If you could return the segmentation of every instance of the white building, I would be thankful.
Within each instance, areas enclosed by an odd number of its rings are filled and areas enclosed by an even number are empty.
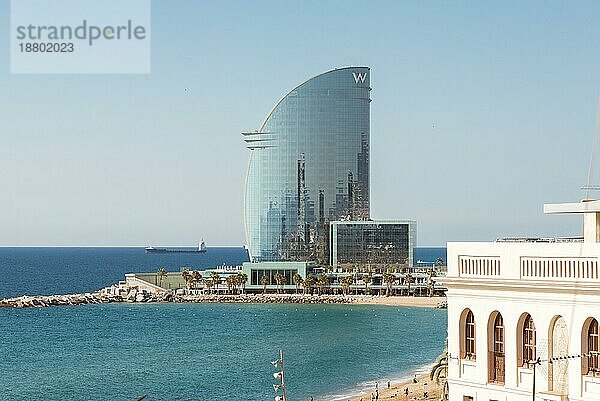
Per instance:
[[[589,401],[600,400],[600,368],[598,322],[600,318],[600,200],[579,203],[544,205],[544,213],[578,213],[584,216],[584,238],[554,239],[506,239],[491,243],[448,243],[448,277],[440,280],[448,287],[448,334],[449,364],[448,379],[451,401],[559,401]],[[534,360],[538,360],[535,370],[535,399],[534,393]]]

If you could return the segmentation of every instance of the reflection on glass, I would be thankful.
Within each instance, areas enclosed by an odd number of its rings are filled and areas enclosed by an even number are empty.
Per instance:
[[[277,103],[258,131],[244,133],[244,138],[251,152],[245,192],[245,226],[250,255],[253,261],[295,261],[314,260],[327,264],[329,256],[329,222],[336,220],[365,220],[369,218],[370,70],[366,67],[351,67],[330,71],[308,80],[292,90]]]

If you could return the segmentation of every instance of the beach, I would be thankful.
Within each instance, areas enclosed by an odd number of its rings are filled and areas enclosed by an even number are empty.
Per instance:
[[[403,296],[392,296],[388,297],[384,296],[359,296],[353,296],[354,303],[370,305],[399,306],[429,307],[437,307],[441,302],[446,302],[446,296],[425,297]]]
[[[378,382],[378,388],[379,396],[378,401],[392,401],[423,400],[440,400],[441,390],[441,386],[438,386],[434,381],[430,379],[429,374],[421,374],[416,376],[416,384],[410,379],[400,383],[391,383],[389,389],[386,381]],[[375,386],[370,393],[368,393],[348,399],[348,401],[371,401],[371,393],[375,396]],[[404,392],[408,389],[408,395]]]

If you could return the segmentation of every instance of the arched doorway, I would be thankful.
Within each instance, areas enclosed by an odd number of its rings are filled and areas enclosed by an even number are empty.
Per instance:
[[[548,375],[549,373],[549,390],[562,395],[568,395],[568,358],[552,360],[552,358],[564,357],[568,356],[569,341],[567,325],[562,315],[554,318],[550,328],[549,338],[550,342],[549,346],[550,356],[552,362],[549,366]]]
[[[488,323],[488,382],[504,385],[505,380],[505,333],[503,317],[497,310],[490,315]]]

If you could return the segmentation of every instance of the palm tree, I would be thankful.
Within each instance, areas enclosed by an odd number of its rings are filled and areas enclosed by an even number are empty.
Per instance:
[[[387,272],[383,274],[383,280],[386,284],[387,285],[386,292],[386,296],[390,296],[391,295],[392,287],[396,280],[396,277],[391,273]]]
[[[213,283],[215,286],[216,291],[218,294],[218,288],[220,281],[220,275],[216,272],[211,272],[210,277],[213,282]]]
[[[214,283],[212,279],[210,278],[204,278],[203,281],[204,285],[209,291],[210,294],[212,291],[212,287]]]
[[[411,273],[407,273],[404,278],[405,285],[406,283],[407,285],[407,295],[410,295],[411,283],[415,282],[414,281],[414,278]]]
[[[443,383],[441,398],[441,400],[448,400],[448,384],[447,380],[448,368],[448,349],[446,348],[442,354],[438,357],[435,364],[431,369],[430,374],[430,379],[435,381],[438,386]]]
[[[238,279],[238,283],[241,285],[242,293],[245,291],[245,286],[248,280],[248,275],[244,273],[238,273],[237,277]]]
[[[369,273],[365,274],[363,274],[361,278],[363,282],[365,285],[365,295],[367,295],[368,288],[368,284],[372,281],[372,275]]]
[[[159,280],[158,281],[158,286],[161,286],[163,278],[167,276],[167,272],[165,268],[163,267],[162,267],[157,270],[156,276]]]
[[[342,287],[344,295],[346,295],[349,293],[351,285],[353,284],[354,280],[352,276],[346,276],[348,277],[344,277],[340,280]]]
[[[280,288],[283,293],[284,286],[286,284],[287,280],[287,279],[285,276],[278,273],[275,276],[275,280],[278,286],[278,293],[280,293]]]
[[[296,295],[299,291],[299,288],[300,286],[303,282],[304,281],[301,275],[297,273],[293,275],[293,280],[296,287]]]
[[[190,278],[191,280],[190,272],[188,269],[184,269],[181,274],[183,279],[186,285],[186,289],[190,287]]]
[[[328,277],[324,274],[320,274],[317,279],[317,286],[319,290],[319,295],[321,295],[324,291],[325,288],[329,283]]]
[[[196,270],[191,273],[191,284],[193,288],[197,288],[198,283],[201,281],[202,281],[202,275],[200,271],[196,271]]]
[[[263,275],[260,281],[263,286],[263,294],[266,294],[266,289],[267,285],[269,282],[269,278],[265,275]]]
[[[315,283],[315,281],[314,277],[310,276],[307,276],[303,283],[303,290],[305,294],[308,291],[312,296],[312,290]]]
[[[228,290],[231,293],[233,287],[235,290],[235,276],[229,276],[226,278],[226,282]]]

